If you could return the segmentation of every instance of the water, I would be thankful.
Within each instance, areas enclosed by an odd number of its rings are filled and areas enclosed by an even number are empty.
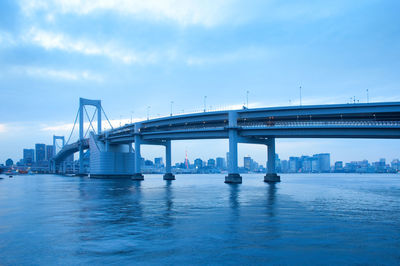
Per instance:
[[[0,265],[45,264],[111,264],[115,265],[138,264],[212,264],[371,264],[400,265],[400,175],[327,175],[282,175],[282,182],[273,186],[262,182],[262,175],[244,175],[242,185],[223,184],[224,175],[178,175],[175,181],[163,181],[160,175],[147,175],[142,182],[127,180],[106,180],[46,175],[5,177],[0,182]]]

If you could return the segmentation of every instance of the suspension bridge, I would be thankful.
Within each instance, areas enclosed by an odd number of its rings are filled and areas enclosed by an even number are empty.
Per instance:
[[[164,180],[175,180],[171,167],[171,157],[172,141],[177,140],[210,139],[229,139],[228,174],[225,179],[225,183],[241,183],[242,179],[238,171],[238,143],[244,143],[266,145],[268,157],[267,166],[267,172],[264,178],[264,182],[279,182],[280,178],[277,174],[275,168],[275,138],[354,138],[377,139],[400,139],[400,102],[363,103],[351,104],[319,105],[245,109],[236,110],[204,112],[182,115],[178,115],[141,121],[114,128],[111,124],[101,105],[101,101],[80,98],[78,110],[72,131],[66,143],[63,137],[55,136],[53,142],[60,138],[63,142],[60,151],[55,154],[51,164],[51,171],[55,173],[61,173],[65,170],[62,166],[64,161],[73,154],[79,152],[79,174],[88,174],[92,177],[103,178],[131,178],[135,180],[144,180],[141,170],[141,145],[159,145],[165,147],[166,169]],[[71,143],[71,137],[77,124],[79,118],[79,137],[77,141]],[[102,131],[102,113],[103,113],[111,129]],[[89,169],[85,169],[84,164],[85,151],[89,151]],[[93,106],[97,108],[91,118],[88,113],[85,106]],[[88,120],[89,127],[84,130],[84,119]],[[97,121],[93,121],[97,115]]]

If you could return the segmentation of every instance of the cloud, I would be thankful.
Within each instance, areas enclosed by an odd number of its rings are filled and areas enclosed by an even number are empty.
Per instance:
[[[4,124],[0,124],[0,133],[6,132],[6,126]]]
[[[173,21],[182,25],[192,25],[213,26],[218,24],[225,19],[225,15],[235,1],[231,0],[148,0],[145,1],[141,0],[52,0],[48,1],[40,0],[21,0],[21,7],[26,14],[31,14],[41,10],[50,11],[53,13],[67,14],[71,13],[75,14],[84,15],[101,11],[108,11],[126,15],[133,15],[139,18],[150,20],[168,20]]]
[[[80,40],[74,39],[62,33],[48,32],[34,27],[22,38],[27,42],[35,44],[48,50],[61,50],[61,51],[78,53],[90,56],[103,56],[113,60],[122,62],[126,64],[139,63],[146,63],[155,61],[155,54],[141,54],[110,44],[99,45],[89,40]]]
[[[199,66],[213,64],[219,64],[223,63],[223,64],[240,61],[245,60],[265,60],[266,57],[272,53],[272,51],[268,51],[265,47],[253,47],[249,46],[251,47],[246,47],[232,51],[228,52],[211,55],[201,56],[188,56],[186,60],[186,64],[190,66]]]
[[[39,78],[49,78],[66,80],[73,81],[86,80],[99,82],[103,81],[102,76],[98,75],[86,70],[82,71],[77,71],[59,70],[46,68],[23,66],[25,67],[15,67],[14,69],[16,72],[25,74],[32,77]]]
[[[9,45],[15,45],[15,41],[11,34],[7,32],[3,31],[0,31],[0,45],[4,46]]]

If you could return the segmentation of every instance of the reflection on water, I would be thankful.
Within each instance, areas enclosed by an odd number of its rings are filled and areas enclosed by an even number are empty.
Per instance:
[[[266,183],[268,189],[267,190],[267,212],[270,217],[274,217],[276,208],[275,205],[276,198],[277,186],[275,183]]]
[[[174,181],[164,181],[161,176],[146,176],[144,181],[94,179],[39,175],[35,176],[22,176],[0,180],[0,264],[130,264],[271,264],[399,264],[398,251],[400,247],[400,177],[393,175],[368,176],[350,175],[288,175],[282,177],[283,182],[277,184],[263,183],[262,176],[254,175],[245,176],[241,185],[223,184],[224,175],[198,175],[180,176]]]
[[[164,226],[170,226],[172,225],[173,215],[173,194],[172,181],[170,180],[166,180],[165,187],[165,196],[164,200],[165,204],[165,210],[163,213],[164,222]]]

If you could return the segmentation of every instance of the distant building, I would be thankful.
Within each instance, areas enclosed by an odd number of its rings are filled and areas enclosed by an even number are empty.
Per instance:
[[[9,167],[14,165],[14,163],[12,159],[10,158],[6,160],[5,165]]]
[[[216,161],[215,160],[211,158],[211,160],[210,158],[207,162],[207,166],[213,168],[215,168],[216,164]]]
[[[203,168],[203,163],[202,159],[198,158],[194,160],[194,165],[196,169],[200,169]]]
[[[287,173],[289,170],[289,164],[288,160],[281,160],[281,167],[280,172],[285,173]]]
[[[221,170],[226,168],[226,166],[225,159],[221,157],[217,157],[216,160],[216,167]]]
[[[300,167],[300,162],[298,157],[290,157],[289,160],[289,167],[288,172],[295,173],[297,173],[299,171]]]
[[[49,161],[53,158],[54,154],[54,146],[52,145],[47,145],[46,148],[46,160]]]
[[[400,161],[399,159],[395,159],[391,162],[391,166],[394,170],[399,171],[400,171]]]
[[[330,154],[328,153],[324,153],[320,154],[317,154],[317,156],[319,163],[319,172],[330,172]]]
[[[39,163],[45,161],[46,157],[45,144],[35,144],[36,158],[36,162]]]
[[[154,159],[154,161],[155,167],[160,168],[161,168],[165,165],[163,163],[163,159],[162,157],[158,157]]]
[[[342,172],[344,170],[343,167],[343,162],[341,161],[337,161],[336,163],[335,161],[334,167],[334,171],[337,172]]]
[[[244,168],[249,171],[250,171],[254,170],[252,168],[253,161],[251,157],[248,156],[243,158],[244,162]]]
[[[280,172],[281,170],[281,162],[278,154],[275,154],[275,171]]]
[[[34,156],[35,150],[33,149],[23,149],[23,163],[26,165],[32,165],[34,162]]]
[[[144,165],[147,166],[153,166],[154,165],[153,161],[149,160],[145,160]]]

